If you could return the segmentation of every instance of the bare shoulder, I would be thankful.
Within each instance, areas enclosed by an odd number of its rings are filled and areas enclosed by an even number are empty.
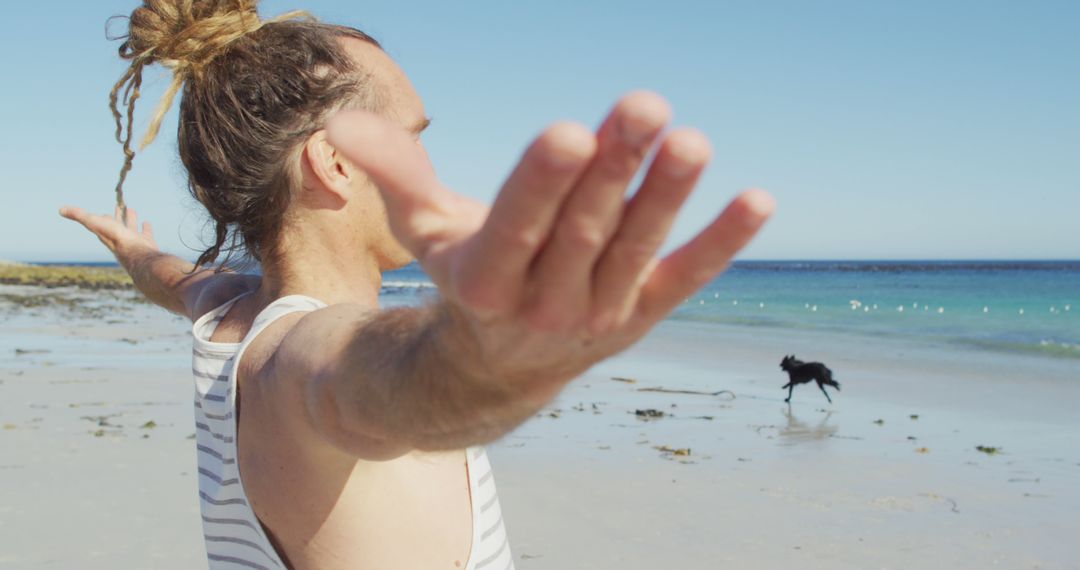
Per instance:
[[[190,292],[186,303],[189,308],[189,315],[192,321],[196,321],[205,314],[240,295],[256,290],[261,283],[261,276],[251,274],[223,273],[213,275],[201,282],[198,288]]]
[[[355,304],[335,304],[307,313],[301,318],[294,322],[277,347],[274,358],[276,369],[301,376],[310,376],[325,367],[333,365],[347,350],[349,344],[355,341],[355,332],[367,322],[378,310]]]

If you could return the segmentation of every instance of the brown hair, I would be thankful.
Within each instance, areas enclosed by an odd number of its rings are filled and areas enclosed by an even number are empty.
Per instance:
[[[214,223],[214,243],[198,257],[197,266],[213,263],[224,253],[223,265],[244,249],[255,260],[264,261],[274,247],[285,213],[298,182],[297,159],[305,140],[320,127],[332,112],[350,105],[376,110],[376,92],[337,40],[346,36],[379,45],[375,40],[356,29],[320,23],[303,12],[291,12],[267,21],[258,19],[255,0],[147,0],[132,12],[119,54],[132,64],[110,93],[110,106],[117,124],[116,136],[126,156],[116,189],[117,205],[124,209],[122,187],[135,155],[131,147],[134,104],[139,97],[143,68],[156,62],[172,70],[174,79],[154,114],[140,149],[153,142],[162,120],[182,86],[178,138],[180,158],[187,170],[190,193],[206,208]],[[121,115],[119,106],[126,105],[126,118]]]

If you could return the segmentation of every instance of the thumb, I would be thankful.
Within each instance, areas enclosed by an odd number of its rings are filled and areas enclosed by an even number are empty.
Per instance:
[[[85,217],[85,211],[78,207],[64,206],[59,209],[59,215],[63,217],[74,221],[81,222],[81,219]]]

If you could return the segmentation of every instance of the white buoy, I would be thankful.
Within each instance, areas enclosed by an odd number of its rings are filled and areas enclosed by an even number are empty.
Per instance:
[[[760,302],[759,304],[759,308],[763,308],[765,307],[765,303],[764,302]]]
[[[878,304],[874,304],[873,307],[874,310],[878,310]]]
[[[699,305],[704,305],[705,303],[705,301],[703,300],[699,300]]]
[[[805,303],[804,305],[804,309],[805,308],[809,309],[810,308],[810,304],[809,303]]]
[[[938,315],[939,314],[943,314],[945,311],[943,307],[939,307],[937,310]]]
[[[1023,315],[1025,311],[1022,307],[1020,310],[1019,308],[1018,314]]]
[[[813,312],[816,312],[818,310],[818,306],[817,305],[813,305],[811,308],[812,313]]]
[[[917,309],[918,307],[918,303],[916,302],[917,303],[913,303],[912,306],[913,309]]]
[[[905,306],[901,305],[897,307],[897,311],[899,312],[903,312],[904,311],[904,307]]]
[[[732,303],[732,305],[738,305],[738,301],[737,300],[733,300]]]
[[[863,307],[864,311],[865,312],[869,312],[870,308],[867,306],[868,307]]]
[[[719,297],[719,293],[714,293],[714,299],[718,299]]]
[[[989,310],[988,306],[984,306],[982,310],[983,313],[988,313],[989,311]]]
[[[1069,311],[1071,310],[1071,305],[1066,304],[1064,307],[1064,310],[1068,312]]]

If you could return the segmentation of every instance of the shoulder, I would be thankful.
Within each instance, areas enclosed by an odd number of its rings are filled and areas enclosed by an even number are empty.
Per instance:
[[[256,290],[261,283],[261,276],[250,274],[224,273],[218,273],[200,283],[197,290],[192,291],[187,303],[191,320],[196,321],[205,314],[238,296]]]

